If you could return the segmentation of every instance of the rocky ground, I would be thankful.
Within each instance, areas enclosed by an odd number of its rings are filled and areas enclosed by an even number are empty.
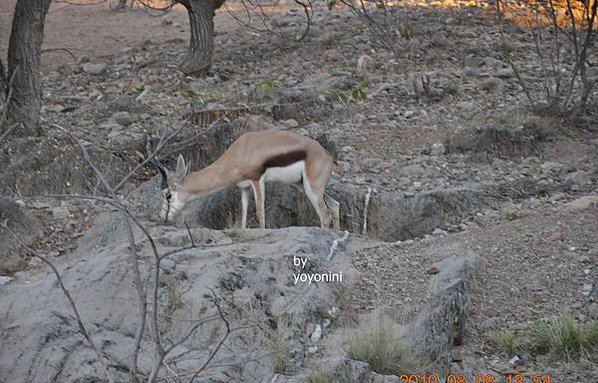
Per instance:
[[[285,128],[318,138],[338,159],[332,192],[344,204],[343,227],[351,231],[347,248],[341,251],[359,273],[342,308],[357,320],[370,311],[383,308],[404,325],[411,322],[432,299],[428,287],[435,275],[433,264],[457,249],[469,249],[487,260],[471,289],[471,303],[463,343],[453,355],[451,371],[489,371],[497,376],[510,372],[510,357],[492,343],[494,333],[568,311],[582,323],[598,317],[595,299],[598,249],[596,197],[598,185],[598,127],[591,117],[575,124],[547,114],[532,114],[503,52],[499,27],[486,8],[400,7],[392,15],[411,38],[397,40],[398,54],[378,49],[363,25],[349,11],[317,9],[309,35],[299,44],[292,39],[303,28],[303,13],[286,5],[272,9],[272,26],[286,38],[241,27],[225,11],[218,14],[215,61],[212,74],[203,80],[183,76],[176,68],[185,52],[188,29],[184,13],[178,10],[157,19],[135,10],[114,15],[101,6],[57,10],[50,15],[46,45],[54,43],[69,19],[92,20],[82,34],[98,33],[88,51],[75,51],[77,61],[45,57],[43,139],[17,140],[0,148],[6,166],[0,178],[1,192],[32,212],[43,235],[30,230],[31,247],[69,270],[91,251],[80,238],[89,239],[116,224],[101,222],[89,231],[98,216],[103,217],[107,208],[98,203],[39,197],[49,193],[100,193],[101,187],[84,165],[73,141],[57,125],[89,144],[94,158],[114,181],[121,178],[145,152],[146,138],[174,129],[190,117],[196,123],[165,149],[162,158],[167,162],[182,152],[199,166],[216,157],[235,134],[222,133],[231,121],[243,121],[241,129]],[[303,376],[320,361],[334,356],[342,330],[333,325],[315,355],[309,356],[311,344],[300,341],[299,333],[313,334],[315,324],[323,319],[306,307],[310,313],[288,341],[296,357],[285,375]],[[596,364],[522,354],[524,373],[550,373],[556,382],[592,381],[598,374]],[[230,191],[190,210],[196,224],[215,228],[234,227],[234,212],[238,212],[238,196]],[[526,80],[539,95],[542,83],[529,34],[522,27],[508,26],[509,49]],[[9,261],[1,263],[1,274],[18,278],[5,288],[15,292],[35,277],[42,288],[50,283],[43,264],[23,261],[27,250],[11,244]],[[136,175],[124,189],[136,211],[165,231],[152,217],[158,202],[154,183],[146,182],[156,171],[148,168]],[[275,190],[268,218],[271,227],[313,222],[313,217],[287,218],[285,212],[297,209],[294,195]],[[235,234],[209,230],[207,234],[247,252],[259,259],[263,239],[253,232],[247,249]],[[323,255],[333,236],[316,230],[312,240],[323,248],[302,251]],[[369,189],[371,197],[367,213],[369,238],[362,235],[365,199]],[[328,308],[337,306],[338,295],[322,289]],[[350,99],[355,89],[364,91],[366,99]],[[244,268],[230,258],[223,268]],[[272,233],[281,242],[287,231]],[[421,82],[430,83],[429,91],[422,93]],[[90,271],[81,271],[79,278],[89,278]],[[175,234],[160,232],[157,237],[168,238]],[[272,361],[259,366],[275,370]],[[96,328],[103,337],[108,325]]]

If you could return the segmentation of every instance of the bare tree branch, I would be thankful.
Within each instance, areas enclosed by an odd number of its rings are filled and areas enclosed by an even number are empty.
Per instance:
[[[297,41],[302,41],[308,34],[310,30],[311,24],[311,16],[313,13],[313,9],[312,5],[311,0],[307,0],[307,4],[302,2],[301,0],[294,0],[295,2],[296,3],[303,7],[304,12],[306,16],[306,26],[305,30],[302,34],[302,35],[297,38]]]

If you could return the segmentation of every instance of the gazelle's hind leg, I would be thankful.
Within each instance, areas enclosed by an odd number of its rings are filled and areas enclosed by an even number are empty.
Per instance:
[[[325,193],[324,196],[325,203],[332,217],[332,221],[333,227],[336,230],[340,230],[340,203]]]
[[[319,217],[321,224],[321,228],[329,228],[332,220],[324,199],[324,191],[321,189],[314,189],[310,183],[308,178],[305,173],[303,176],[303,184],[305,192],[308,198],[315,209]]]
[[[245,229],[246,227],[247,221],[248,203],[249,193],[248,188],[241,188],[241,201],[242,205],[241,220],[241,229]]]
[[[256,208],[256,214],[261,228],[265,230],[265,182],[262,176],[259,181],[252,181],[252,185],[254,193]]]

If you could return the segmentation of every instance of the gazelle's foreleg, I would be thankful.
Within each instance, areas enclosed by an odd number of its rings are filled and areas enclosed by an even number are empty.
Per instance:
[[[256,209],[256,214],[261,228],[265,230],[265,182],[263,177],[258,181],[252,181],[252,185],[255,199]]]
[[[241,188],[241,196],[242,210],[241,215],[241,228],[245,230],[247,222],[248,202],[248,188]]]

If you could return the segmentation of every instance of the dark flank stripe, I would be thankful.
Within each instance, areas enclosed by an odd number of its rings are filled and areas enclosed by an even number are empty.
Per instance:
[[[306,150],[299,150],[291,152],[274,156],[265,161],[263,167],[264,167],[264,171],[269,168],[278,167],[284,167],[289,166],[295,163],[306,159]]]
[[[271,168],[280,167],[286,167],[291,165],[297,162],[306,160],[307,154],[305,150],[298,150],[287,153],[277,155],[269,158],[263,163],[262,168],[260,174],[257,175],[257,180],[265,173],[267,169]]]

